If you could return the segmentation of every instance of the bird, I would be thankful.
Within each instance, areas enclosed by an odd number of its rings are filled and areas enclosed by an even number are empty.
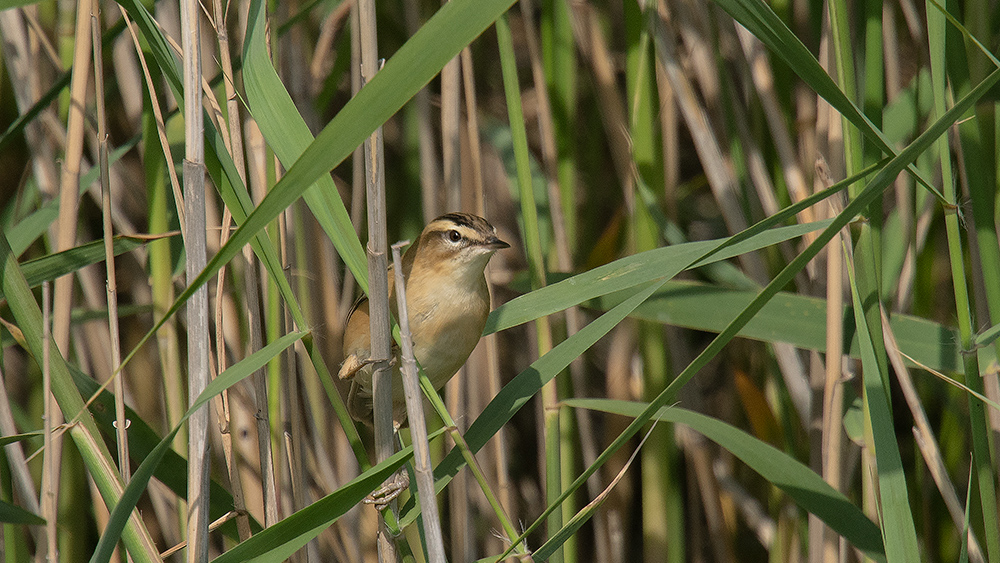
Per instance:
[[[441,389],[463,365],[478,343],[490,311],[490,294],[484,271],[492,256],[499,250],[511,247],[498,237],[495,228],[485,219],[473,214],[453,212],[439,216],[428,224],[401,259],[414,356],[436,389]],[[345,327],[343,343],[344,360],[338,375],[343,380],[350,380],[351,387],[348,399],[348,411],[353,419],[368,426],[373,426],[372,362],[370,353],[369,302],[362,296],[351,310]],[[400,369],[399,350],[394,345],[392,387],[393,423],[397,429],[406,424],[406,409]],[[398,319],[393,268],[389,265],[389,300],[393,315]]]

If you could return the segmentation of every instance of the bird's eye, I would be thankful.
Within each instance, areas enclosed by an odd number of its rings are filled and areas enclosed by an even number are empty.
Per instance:
[[[450,241],[454,243],[461,241],[462,235],[456,230],[449,230],[447,234]]]

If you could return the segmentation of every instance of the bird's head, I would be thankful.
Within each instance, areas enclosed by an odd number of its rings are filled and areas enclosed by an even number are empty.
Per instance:
[[[462,278],[480,276],[492,255],[499,249],[509,248],[509,244],[498,238],[495,228],[482,217],[465,213],[448,213],[435,219],[425,227],[416,243],[406,252],[413,255],[413,262],[406,266],[429,270],[438,275]]]

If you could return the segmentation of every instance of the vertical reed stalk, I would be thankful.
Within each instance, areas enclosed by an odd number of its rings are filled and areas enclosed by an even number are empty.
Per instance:
[[[395,445],[392,415],[392,383],[390,322],[388,296],[388,253],[383,153],[380,127],[366,141],[364,151],[368,216],[368,259],[371,354],[373,365],[373,408],[377,461],[382,462],[394,453]],[[366,83],[378,72],[377,35],[374,0],[359,0],[358,5],[362,81]],[[396,561],[397,551],[383,519],[379,525],[378,544],[379,555],[382,561]],[[394,506],[389,512],[395,513]]]
[[[242,181],[246,186],[246,176],[239,106],[235,90],[234,77],[231,60],[227,19],[227,12],[223,11],[221,0],[213,0],[214,25],[219,47],[219,56],[227,105],[228,135],[223,135],[228,141],[229,152]],[[220,430],[234,506],[237,512],[236,523],[241,542],[249,538],[251,533],[242,484],[239,473],[238,451],[232,448],[232,423],[230,411],[229,389],[221,394]],[[261,331],[259,321],[259,304],[257,293],[256,269],[249,246],[243,248],[246,265],[244,276],[246,292],[245,298],[250,335],[249,354],[257,351],[261,345]],[[216,288],[216,326],[217,370],[221,374],[226,368],[224,329],[224,317],[222,309],[225,268],[220,268]],[[227,206],[223,215],[220,237],[220,247],[228,240],[232,217]],[[273,478],[262,465],[262,483]],[[253,377],[262,374],[262,370],[257,370]]]
[[[397,305],[399,313],[402,370],[407,413],[407,417],[410,422],[410,432],[414,450],[414,463],[420,500],[423,534],[427,547],[428,559],[429,563],[442,563],[446,562],[441,524],[438,512],[426,425],[422,404],[417,365],[413,352],[412,334],[410,331],[400,248],[408,243],[404,242],[392,245]]]
[[[447,410],[439,395],[428,378],[425,376],[420,379],[422,388],[433,409],[442,416],[444,424],[461,455],[497,517],[506,537],[500,538],[510,545],[512,551],[521,554],[527,553],[525,544],[519,540],[516,544],[511,543],[519,536],[511,520],[489,485],[484,474],[477,461],[471,448]]]
[[[834,237],[826,250],[827,267],[826,294],[827,303],[825,377],[823,391],[822,414],[822,476],[835,490],[842,491],[844,463],[843,458],[843,359],[844,339],[843,328],[843,247],[843,233]],[[827,563],[837,563],[840,559],[840,537],[830,528],[824,525],[822,537],[822,562]],[[817,169],[817,180],[825,183],[827,188],[832,183],[825,165]],[[829,216],[836,215],[835,210],[830,206]]]
[[[463,210],[462,199],[462,158],[463,154],[462,137],[462,70],[461,56],[456,56],[445,64],[440,74],[440,104],[442,185],[434,190],[430,196],[424,199],[434,207],[424,210],[424,215],[432,218],[438,215],[436,208],[448,212]],[[469,494],[469,483],[466,472],[456,475],[449,488],[448,495],[451,526],[451,549],[452,557],[460,560],[473,558],[472,540],[474,535],[470,517],[471,505]],[[464,366],[446,384],[446,395],[450,414],[460,420],[466,420],[468,400],[467,371]]]
[[[66,147],[60,176],[59,201],[59,216],[56,224],[55,251],[67,250],[75,244],[78,220],[79,192],[79,181],[84,141],[87,88],[90,77],[89,64],[91,57],[91,46],[90,22],[86,15],[91,12],[92,0],[78,0],[76,8],[76,23],[73,47],[73,70],[70,85],[70,105],[68,114]],[[55,280],[52,324],[53,338],[58,352],[68,357],[70,352],[70,318],[73,300],[73,275],[66,275]],[[43,473],[41,492],[43,496],[52,495],[51,513],[42,512],[47,521],[57,520],[57,514],[62,447],[62,439],[59,435],[53,437],[46,455],[52,458],[51,471]],[[55,398],[47,395],[45,400],[54,403],[48,407],[53,428],[62,424],[63,414],[55,405]]]
[[[183,53],[185,135],[185,156],[183,172],[187,221],[185,235],[187,280],[193,280],[206,267],[207,255],[205,196],[204,136],[201,81],[202,77],[200,15],[199,3],[194,0],[184,0],[181,4],[181,17]],[[208,494],[210,460],[208,436],[209,426],[209,411],[206,404],[191,416],[189,424],[188,470],[187,561],[194,563],[206,560],[208,556],[209,499]],[[191,405],[209,383],[209,350],[210,342],[207,286],[201,286],[186,304],[188,324],[188,400]]]
[[[462,52],[462,71],[469,143],[469,152],[472,168],[473,187],[476,213],[483,217],[489,217],[489,211],[486,204],[487,195],[484,184],[478,106],[476,99],[474,72],[471,50],[467,47]],[[510,522],[505,513],[513,506],[511,486],[509,479],[508,443],[502,428],[497,431],[492,441],[495,464],[495,488],[498,490],[495,511],[505,516],[500,519],[502,523]],[[495,397],[502,387],[497,339],[495,333],[484,336],[488,388],[487,392],[489,397]],[[490,287],[491,311],[495,300],[490,269],[495,267],[488,263],[486,271],[487,282]],[[489,500],[492,494],[488,489],[483,491]],[[513,528],[505,526],[509,534],[513,533]],[[455,430],[454,435],[460,435]]]
[[[120,369],[121,363],[120,337],[118,325],[118,310],[117,287],[113,241],[113,229],[108,154],[108,138],[104,86],[103,60],[102,56],[100,15],[99,6],[95,5],[91,15],[97,113],[100,173],[102,192],[103,230],[107,281],[107,300],[111,346],[111,362],[115,403],[117,448],[119,468],[124,483],[128,483],[131,473],[129,460],[127,430],[128,422],[125,417],[124,388],[124,376]]]

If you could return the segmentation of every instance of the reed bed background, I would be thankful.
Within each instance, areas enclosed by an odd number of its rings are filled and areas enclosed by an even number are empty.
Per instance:
[[[449,560],[652,561],[1000,561],[995,444],[1000,425],[997,355],[1000,315],[1000,246],[997,239],[999,13],[990,2],[626,1],[505,0],[387,1],[337,0],[301,2],[68,2],[0,0],[0,187],[2,326],[0,509],[3,561],[276,561],[374,561],[379,514],[359,502],[412,455],[411,447],[377,464],[372,433],[350,422],[336,375],[345,315],[368,282],[366,209],[385,218],[383,241],[412,240],[432,217],[455,209],[484,215],[513,247],[497,254],[488,270],[495,307],[480,346],[440,399],[430,392],[430,434],[445,552]],[[425,524],[416,498],[406,498],[384,518],[399,558],[425,559]],[[359,146],[383,146],[384,202],[366,196],[366,165]]]

